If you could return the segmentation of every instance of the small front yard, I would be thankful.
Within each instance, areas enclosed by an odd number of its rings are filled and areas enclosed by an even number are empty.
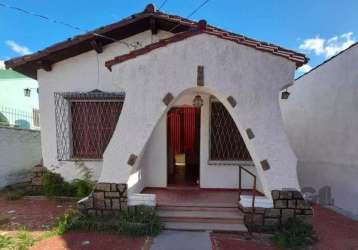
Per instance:
[[[88,249],[99,249],[103,250],[122,249],[134,250],[138,249],[149,249],[152,241],[152,237],[144,236],[133,237],[113,232],[100,232],[70,231],[63,234],[53,233],[51,230],[55,224],[56,218],[70,211],[75,207],[75,203],[70,201],[62,201],[50,200],[44,197],[39,197],[23,198],[16,200],[8,200],[3,197],[0,197],[0,249],[33,250],[62,250],[69,249],[73,250]],[[351,220],[340,215],[333,211],[316,205],[314,209],[313,225],[319,239],[318,243],[308,249],[315,250],[358,250],[358,222]],[[253,239],[249,239],[244,235],[217,233],[211,233],[212,250],[277,250],[273,245],[269,235],[255,234]],[[1,244],[8,244],[9,236],[16,240],[17,248],[3,247]]]
[[[55,224],[57,218],[68,212],[75,206],[74,202],[50,200],[44,197],[39,197],[23,198],[16,200],[8,200],[4,197],[0,197],[0,249],[19,250],[42,250],[46,249],[53,250],[62,250],[69,249],[73,250],[86,249],[99,249],[103,250],[122,249],[134,250],[138,249],[149,249],[150,241],[150,237],[132,237],[111,233],[86,232],[74,231],[68,232],[62,235],[56,235],[56,233],[49,233]]]

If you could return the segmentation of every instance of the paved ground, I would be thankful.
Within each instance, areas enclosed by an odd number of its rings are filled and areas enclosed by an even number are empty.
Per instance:
[[[61,202],[42,198],[23,199],[11,201],[6,200],[4,197],[0,197],[0,219],[5,219],[10,222],[5,224],[0,225],[0,230],[10,231],[16,229],[20,227],[24,227],[31,231],[43,231],[48,230],[54,221],[56,217],[60,216],[63,214],[73,206],[73,202]]]
[[[150,250],[207,250],[211,249],[211,245],[210,236],[208,232],[196,232],[186,231],[164,230],[158,237],[154,238],[153,243]]]

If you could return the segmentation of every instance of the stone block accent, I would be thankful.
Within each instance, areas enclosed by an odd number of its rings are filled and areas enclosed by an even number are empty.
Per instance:
[[[227,100],[233,108],[235,107],[237,103],[235,99],[233,98],[235,97],[229,96],[227,99]]]
[[[136,156],[138,155],[132,154],[129,156],[129,158],[127,162],[128,165],[133,166],[135,163],[138,157]]]
[[[46,168],[41,165],[37,165],[33,167],[31,174],[30,181],[29,190],[33,192],[39,192],[43,191],[43,177],[46,171],[47,171]]]
[[[170,103],[174,98],[174,97],[169,91],[162,100],[165,105],[168,106]]]
[[[304,200],[302,195],[299,191],[295,190],[272,190],[272,197],[274,206],[271,208],[265,208],[255,207],[253,212],[251,207],[239,207],[244,214],[244,222],[247,227],[252,231],[258,232],[267,231],[274,231],[278,229],[287,222],[289,218],[299,218],[308,222],[310,222],[313,214],[312,208],[309,202]]]
[[[78,202],[78,207],[81,212],[88,215],[93,216],[109,216],[118,215],[119,212],[127,209],[127,184],[105,183],[97,183],[92,193],[87,197],[83,199]]]
[[[197,70],[197,86],[204,86],[204,66],[202,65],[198,65]]]

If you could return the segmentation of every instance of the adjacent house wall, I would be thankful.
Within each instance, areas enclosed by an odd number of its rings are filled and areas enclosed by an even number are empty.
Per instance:
[[[0,127],[0,188],[10,184],[19,183],[27,180],[27,174],[33,166],[41,163],[41,157],[40,131],[2,127]]]
[[[330,186],[335,205],[358,214],[358,85],[358,44],[295,81],[295,85],[288,90],[292,93],[288,100],[282,100],[281,105],[286,129],[292,146],[299,160],[297,170],[301,187],[312,187],[317,191],[325,186]]]

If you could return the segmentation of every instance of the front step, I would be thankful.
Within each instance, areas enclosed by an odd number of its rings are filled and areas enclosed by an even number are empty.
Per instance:
[[[248,231],[245,225],[243,224],[231,224],[211,223],[200,223],[180,222],[164,222],[164,228],[167,229],[181,230],[196,231],[216,231],[237,232],[246,232]]]
[[[163,206],[161,205],[157,207],[157,213],[161,219],[166,229],[192,230],[233,231],[248,231],[243,223],[243,217],[237,208],[230,208],[191,206]]]

